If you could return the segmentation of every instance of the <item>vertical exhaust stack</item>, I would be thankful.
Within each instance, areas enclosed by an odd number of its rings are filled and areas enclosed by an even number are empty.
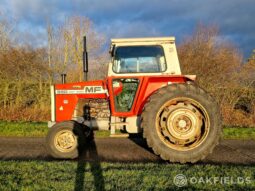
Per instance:
[[[62,84],[65,84],[66,82],[66,74],[64,72],[62,75],[61,73],[61,78]]]
[[[88,56],[86,44],[86,36],[84,36],[83,41],[83,65],[84,79],[86,82],[88,79]]]

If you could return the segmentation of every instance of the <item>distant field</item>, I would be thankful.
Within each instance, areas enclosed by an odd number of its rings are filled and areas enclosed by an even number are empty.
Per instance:
[[[30,191],[41,190],[62,190],[60,191],[70,190],[126,190],[130,191],[135,190],[193,190],[197,189],[201,190],[255,190],[254,174],[255,170],[255,166],[229,165],[204,165],[200,164],[192,165],[170,164],[166,163],[161,164],[153,163],[94,163],[71,161],[53,161],[49,162],[45,161],[0,161],[0,190],[26,190]],[[183,174],[187,179],[188,184],[180,188],[175,185],[173,179],[178,174]],[[211,179],[216,176],[216,183]]]
[[[48,130],[47,123],[39,122],[12,122],[0,121],[0,136],[17,136],[21,137],[25,136],[30,137],[42,136],[46,136]],[[234,128],[230,127],[226,127],[224,128],[223,129],[223,138],[226,139],[242,139],[246,140],[251,139],[255,140],[255,128],[250,128],[236,127]],[[105,137],[109,136],[109,131],[95,131],[95,137]]]

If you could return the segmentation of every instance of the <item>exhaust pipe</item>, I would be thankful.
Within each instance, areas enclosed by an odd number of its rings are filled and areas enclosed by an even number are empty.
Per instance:
[[[61,78],[62,84],[65,84],[66,82],[66,74],[62,73],[64,74],[61,74]]]
[[[65,84],[66,82],[66,74],[61,74],[61,78],[62,84]]]
[[[84,79],[86,82],[88,79],[88,56],[86,44],[86,36],[84,36],[83,41],[83,65]]]

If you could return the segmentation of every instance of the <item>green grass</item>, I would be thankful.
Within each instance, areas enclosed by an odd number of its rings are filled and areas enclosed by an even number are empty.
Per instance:
[[[192,190],[198,189],[215,190],[255,190],[255,181],[254,183],[255,170],[255,166],[227,165],[204,165],[200,164],[194,165],[169,164],[165,163],[160,164],[156,163],[100,163],[77,162],[73,161],[53,161],[49,162],[45,161],[0,161],[0,190],[25,190],[29,191],[42,190],[62,190],[60,191],[70,190],[126,190],[130,191],[135,190],[181,190],[185,189]],[[179,189],[173,182],[174,178],[177,174],[181,174],[185,175],[189,184]],[[214,184],[212,177],[217,177],[222,181],[220,182],[216,180]],[[211,182],[205,180],[211,178]],[[222,183],[226,179],[224,184]]]
[[[39,137],[46,136],[48,131],[47,123],[43,122],[14,122],[0,121],[0,136],[19,137]],[[104,137],[109,137],[110,133],[109,131],[95,131],[95,136],[99,138]]]
[[[224,128],[223,131],[224,139],[239,139],[248,140],[250,139],[255,140],[255,128]]]
[[[48,133],[47,123],[43,122],[11,122],[1,121],[0,124],[0,136],[16,136],[21,137],[25,136],[29,137],[44,136]]]
[[[46,136],[46,135],[48,131],[47,123],[39,122],[12,122],[0,121],[0,136],[8,136],[29,137]],[[223,129],[223,138],[226,139],[240,139],[247,140],[251,139],[255,140],[255,128],[250,128],[236,127],[234,128],[230,127],[226,127],[224,128]],[[99,138],[108,137],[109,137],[110,133],[109,131],[95,131],[95,137]]]

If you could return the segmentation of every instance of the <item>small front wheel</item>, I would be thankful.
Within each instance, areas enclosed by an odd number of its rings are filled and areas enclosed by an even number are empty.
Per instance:
[[[63,122],[55,124],[49,131],[46,140],[47,145],[47,149],[51,156],[55,158],[70,159],[77,158],[79,155],[79,153],[83,147],[85,143],[85,136],[82,130],[82,126],[76,122],[72,121],[65,121],[67,122]]]

